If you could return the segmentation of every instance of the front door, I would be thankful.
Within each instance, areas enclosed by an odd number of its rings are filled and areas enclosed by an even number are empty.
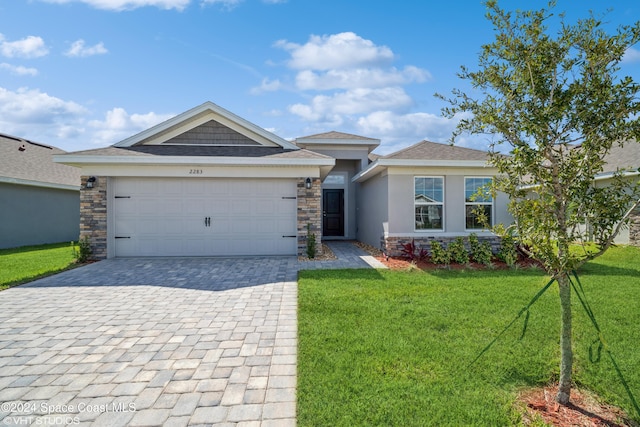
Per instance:
[[[323,189],[323,236],[344,236],[344,189]]]

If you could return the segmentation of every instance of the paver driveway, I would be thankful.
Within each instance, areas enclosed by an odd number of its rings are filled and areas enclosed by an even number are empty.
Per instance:
[[[0,423],[6,425],[44,424],[117,425],[295,425],[297,260],[292,257],[266,257],[257,259],[117,259],[104,261],[4,291],[0,295]]]

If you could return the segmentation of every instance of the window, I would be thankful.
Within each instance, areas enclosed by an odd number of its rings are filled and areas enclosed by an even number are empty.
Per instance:
[[[481,229],[485,228],[485,224],[481,220],[479,216],[480,213],[487,219],[489,227],[493,225],[493,199],[489,191],[492,178],[486,177],[471,177],[465,179],[465,213],[466,229]]]
[[[328,185],[344,185],[345,183],[345,175],[343,174],[331,174],[327,176],[323,182],[323,184]]]
[[[444,177],[414,177],[414,196],[415,218],[415,230],[443,230],[444,187]]]

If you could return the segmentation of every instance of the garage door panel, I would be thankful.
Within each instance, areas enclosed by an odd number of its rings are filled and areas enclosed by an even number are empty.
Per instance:
[[[296,197],[296,180],[274,179],[211,179],[189,178],[116,178],[114,183],[115,195],[128,198],[116,198],[113,203],[115,235],[131,237],[127,239],[115,239],[116,256],[214,256],[237,255],[294,255],[297,250],[297,238],[282,238],[283,234],[296,236],[296,200],[282,197]],[[208,224],[205,218],[211,218]]]

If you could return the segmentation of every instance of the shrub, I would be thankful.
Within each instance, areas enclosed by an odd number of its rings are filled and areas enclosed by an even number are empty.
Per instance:
[[[89,237],[85,235],[85,236],[80,239],[77,244],[78,248],[76,250],[76,246],[72,240],[71,244],[73,255],[77,263],[84,263],[89,260],[92,253]]]
[[[507,234],[502,237],[502,239],[499,252],[498,257],[503,261],[511,268],[515,266],[518,256],[515,241],[512,235]]]
[[[450,262],[450,255],[448,251],[444,248],[440,242],[433,240],[431,243],[431,261],[435,264],[441,264],[448,265]]]
[[[316,238],[315,233],[311,232],[311,225],[309,222],[307,225],[307,234],[306,249],[306,253],[309,259],[314,259],[316,254]]]
[[[469,254],[465,248],[464,241],[462,237],[457,237],[454,241],[449,244],[448,249],[450,256],[451,260],[459,264],[469,264]]]
[[[485,241],[480,244],[477,234],[473,233],[469,235],[469,240],[471,252],[471,257],[473,261],[482,264],[486,266],[492,266],[492,258],[493,256],[490,242]]]

